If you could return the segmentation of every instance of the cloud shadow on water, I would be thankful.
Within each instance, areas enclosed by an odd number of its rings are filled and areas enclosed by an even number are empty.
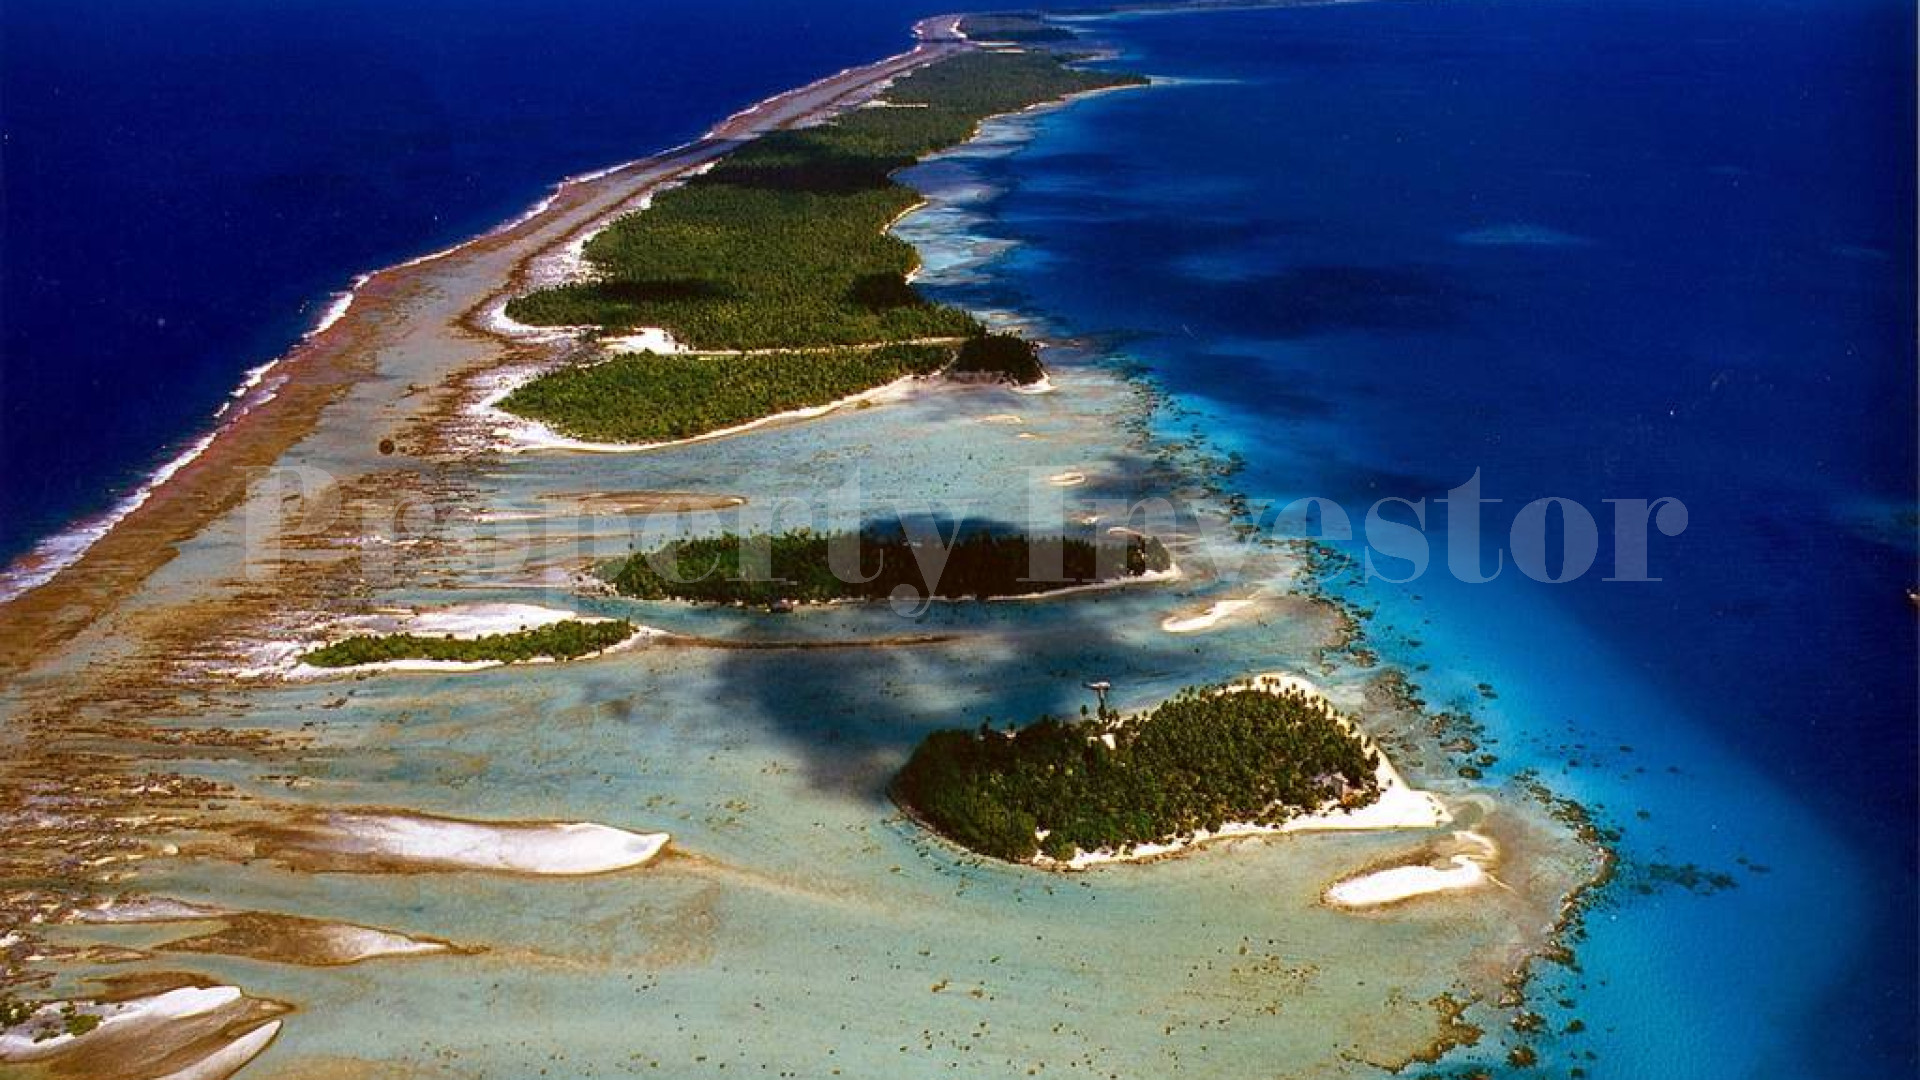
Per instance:
[[[1346,265],[1301,266],[1253,279],[1220,283],[1195,301],[1205,312],[1227,324],[1246,323],[1255,311],[1260,334],[1281,339],[1298,339],[1332,333],[1433,332],[1460,326],[1482,297],[1440,268],[1410,264],[1390,267]]]

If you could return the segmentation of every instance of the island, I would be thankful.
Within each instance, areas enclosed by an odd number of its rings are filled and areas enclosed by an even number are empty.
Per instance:
[[[1045,716],[1020,728],[935,731],[919,744],[893,785],[894,797],[913,817],[970,851],[1011,862],[1065,865],[1088,853],[1123,854],[1142,845],[1173,846],[1201,832],[1218,833],[1239,822],[1276,829],[1297,815],[1364,807],[1379,800],[1378,753],[1356,736],[1354,726],[1320,698],[1292,685],[1263,693],[1244,684],[1189,687],[1149,711],[1125,718],[1102,709],[1068,721]]]
[[[735,429],[762,419],[829,406],[901,380],[947,369],[956,377],[1030,384],[1045,376],[1033,344],[1012,334],[989,334],[970,313],[926,299],[908,280],[920,265],[917,251],[890,232],[890,225],[922,204],[918,193],[892,179],[896,171],[969,140],[984,120],[1079,94],[1146,83],[1142,77],[1073,67],[1074,54],[1045,50],[968,52],[898,78],[881,98],[818,125],[769,133],[719,160],[712,168],[653,198],[646,210],[617,218],[583,243],[578,277],[512,297],[501,311],[510,324],[586,331],[588,346],[570,363],[539,373],[498,400],[501,411],[548,426],[565,438],[615,444],[667,443]],[[620,353],[614,342],[643,328],[670,343],[671,355]]]
[[[421,661],[452,664],[489,664],[576,659],[621,645],[639,630],[628,620],[587,620],[571,619],[511,632],[464,637],[451,634],[436,636],[411,633],[360,634],[319,647],[300,656],[300,662],[316,668],[343,668],[408,661]]]
[[[1137,535],[1096,539],[1060,536],[1032,536],[979,529],[955,537],[942,554],[900,532],[823,533],[806,530],[748,536],[726,533],[677,541],[632,555],[607,569],[607,579],[622,595],[649,600],[675,599],[718,604],[770,604],[889,599],[903,588],[920,597],[971,599],[1024,596],[1169,576],[1175,571],[1170,554],[1157,538]]]
[[[590,326],[617,333],[657,326],[691,349],[750,350],[964,338],[980,328],[971,314],[924,299],[906,280],[920,262],[912,246],[887,232],[890,224],[920,204],[920,194],[891,178],[896,171],[969,139],[983,120],[1080,93],[1146,82],[1139,76],[1081,70],[1051,52],[969,52],[898,78],[878,102],[818,125],[769,133],[724,157],[707,172],[655,197],[646,210],[617,219],[584,245],[587,279],[537,290],[509,300],[504,313],[522,324],[555,327]]]
[[[1031,384],[1044,376],[1034,344],[1014,335],[980,333],[959,343],[881,345],[873,348],[838,347],[812,352],[790,351],[660,355],[653,353],[618,354],[552,371],[512,390],[498,406],[516,416],[546,424],[565,437],[598,442],[644,445],[680,441],[730,430],[759,420],[850,402],[877,388],[945,372],[956,379]]]

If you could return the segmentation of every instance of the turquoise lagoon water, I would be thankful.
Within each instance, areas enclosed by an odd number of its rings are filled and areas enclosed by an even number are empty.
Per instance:
[[[1124,708],[1151,702],[1186,684],[1265,670],[1315,671],[1330,620],[1286,605],[1212,634],[1181,638],[1160,629],[1167,612],[1205,600],[1207,582],[1144,587],[1041,602],[938,606],[911,623],[883,609],[846,607],[775,617],[584,597],[475,574],[474,538],[496,537],[503,567],[586,553],[578,528],[624,543],[622,518],[568,521],[566,539],[528,544],[510,523],[453,523],[460,538],[415,580],[453,569],[463,587],[383,592],[382,602],[530,601],[583,606],[706,637],[798,641],[924,634],[943,639],[885,649],[731,649],[649,646],[582,663],[444,676],[377,677],[264,689],[248,698],[244,723],[313,735],[295,786],[263,778],[247,760],[199,766],[274,806],[386,806],[485,819],[556,818],[670,830],[682,855],[642,872],[575,881],[507,880],[479,875],[295,874],[269,861],[198,857],[152,863],[139,885],[161,894],[375,925],[485,948],[479,955],[384,962],[319,972],[254,961],[194,957],[195,967],[300,1008],[255,1072],[294,1077],[329,1063],[483,1076],[732,1075],[868,1076],[995,1075],[1248,1076],[1290,1061],[1318,1077],[1353,1073],[1345,1054],[1408,1054],[1433,1035],[1432,997],[1470,981],[1498,983],[1512,927],[1552,915],[1504,893],[1371,919],[1336,913],[1317,903],[1329,881],[1419,844],[1400,836],[1346,836],[1221,848],[1163,865],[1072,877],[981,864],[933,841],[894,812],[884,788],[906,752],[930,728],[1077,709],[1088,677],[1111,678]],[[1154,462],[1122,428],[1142,415],[1138,389],[1101,369],[1061,365],[1062,393],[1031,398],[993,387],[930,393],[890,406],[657,455],[524,456],[472,476],[472,502],[493,512],[526,510],[559,493],[718,489],[763,503],[841,484],[859,464],[868,514],[927,499],[970,499],[978,518],[1021,519],[1036,475],[1084,469],[1090,490],[1136,496]],[[1519,806],[1501,818],[1519,839],[1542,834]],[[1348,706],[1362,701],[1359,679],[1335,675],[1333,691]],[[1571,884],[1570,856],[1541,857],[1544,875]],[[1021,425],[984,422],[1017,410]]]
[[[1577,1015],[1586,1030],[1545,1040],[1542,1055],[1556,1074],[1684,1077],[1909,1075],[1915,1063],[1915,629],[1903,592],[1914,578],[1915,413],[1911,13],[1891,4],[1475,2],[1102,19],[1087,25],[1162,84],[1022,121],[1008,152],[963,155],[926,169],[929,180],[973,195],[955,222],[991,260],[945,293],[970,305],[1021,312],[1145,366],[1175,397],[1159,428],[1244,455],[1243,489],[1265,504],[1321,495],[1345,506],[1356,527],[1379,498],[1426,499],[1433,562],[1415,582],[1334,583],[1372,618],[1373,644],[1415,674],[1431,704],[1472,711],[1498,736],[1499,775],[1530,769],[1622,831],[1623,870],[1594,913],[1577,972],[1558,972],[1535,1001],[1555,1031]],[[1446,572],[1444,494],[1479,469],[1487,499],[1481,567],[1492,569],[1517,508],[1540,497],[1571,497],[1602,515],[1596,569],[1572,584],[1540,584],[1508,562],[1493,583],[1467,585]],[[1654,583],[1604,583],[1613,555],[1606,499],[1672,496],[1690,510],[1684,534],[1650,537]],[[1381,571],[1402,578],[1412,564],[1382,556]]]

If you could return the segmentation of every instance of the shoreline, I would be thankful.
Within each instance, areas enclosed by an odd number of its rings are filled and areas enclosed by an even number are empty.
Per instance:
[[[631,204],[760,134],[820,120],[904,73],[972,47],[959,32],[959,14],[925,18],[913,25],[913,48],[776,94],[724,118],[698,139],[623,163],[565,179],[519,216],[464,242],[354,277],[352,287],[330,304],[312,330],[284,354],[247,372],[211,427],[113,506],[44,538],[0,573],[0,607],[8,627],[0,635],[0,681],[20,673],[48,648],[71,640],[115,606],[115,601],[173,558],[176,548],[247,498],[248,470],[271,467],[315,427],[321,413],[379,370],[369,354],[382,343],[383,324],[431,288],[432,273],[450,262],[505,255],[511,272],[462,310],[458,329],[485,334],[473,316],[521,287],[534,261],[627,211]]]
[[[1029,864],[1047,870],[1074,872],[1109,865],[1146,863],[1184,854],[1210,844],[1230,840],[1324,832],[1419,831],[1450,825],[1454,817],[1438,796],[1408,784],[1377,742],[1349,717],[1335,709],[1345,728],[1378,756],[1375,774],[1379,790],[1376,801],[1352,810],[1325,807],[1294,816],[1275,826],[1248,822],[1227,822],[1218,830],[1197,830],[1193,835],[1134,845],[1123,850],[1077,851],[1071,859],[1059,860],[1038,854]],[[1230,685],[1222,693],[1298,691],[1332,709],[1332,703],[1315,683],[1296,675],[1267,672]]]
[[[614,621],[609,617],[522,603],[482,603],[438,608],[382,611],[339,619],[313,628],[317,636],[309,639],[273,641],[256,648],[248,665],[224,669],[219,673],[230,679],[300,682],[346,678],[364,674],[398,672],[443,674],[481,671],[499,667],[584,662],[674,635],[647,625],[633,624],[633,633],[611,645],[573,657],[535,656],[524,659],[448,660],[409,658],[334,666],[316,666],[303,659],[312,651],[358,635],[407,635],[465,640],[527,631],[562,622],[603,623]]]

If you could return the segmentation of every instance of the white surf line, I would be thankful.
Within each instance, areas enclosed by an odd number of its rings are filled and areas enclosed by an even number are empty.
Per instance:
[[[283,355],[246,372],[238,388],[214,415],[215,426],[153,472],[149,478],[110,508],[40,540],[29,551],[0,572],[0,605],[44,584],[80,560],[95,543],[150,499],[155,491],[204,453],[235,418],[273,397],[281,380],[268,380],[271,373],[298,352],[298,345]],[[924,19],[913,27],[918,42],[912,49],[869,64],[850,67],[812,83],[776,94],[726,118],[699,139],[617,164],[568,176],[522,213],[482,233],[449,246],[352,277],[350,288],[334,294],[313,328],[300,338],[302,345],[329,331],[347,314],[361,289],[380,274],[421,266],[452,255],[469,246],[518,228],[546,213],[569,187],[600,180],[628,169],[696,150],[701,144],[726,138],[724,131],[729,125],[790,99],[805,97],[856,71],[909,65],[888,78],[916,69],[929,54],[956,45],[966,48],[964,36],[945,41],[931,35],[940,29]]]
[[[203,454],[212,444],[221,429],[217,428],[199,437],[184,450],[165,463],[137,488],[105,512],[37,543],[29,552],[0,575],[0,604],[9,601],[46,582],[77,561],[104,535],[148,501],[157,490]]]

